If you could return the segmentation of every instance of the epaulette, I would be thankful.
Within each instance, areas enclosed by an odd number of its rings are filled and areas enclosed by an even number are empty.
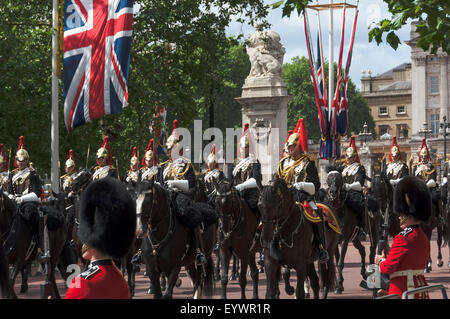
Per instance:
[[[161,163],[159,164],[162,166],[171,161],[169,160],[167,160]]]
[[[399,235],[401,235],[405,237],[407,237],[407,235],[411,233],[414,229],[415,228],[419,226],[417,225],[413,225],[406,227],[404,230],[399,233]]]
[[[99,271],[100,271],[100,269],[98,265],[94,266],[89,268],[85,271],[79,275],[82,278],[87,279],[92,276]]]

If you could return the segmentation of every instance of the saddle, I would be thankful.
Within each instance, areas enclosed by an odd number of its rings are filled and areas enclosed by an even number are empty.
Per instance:
[[[316,203],[318,208],[322,210],[325,221],[331,229],[341,236],[342,233],[338,221],[335,216],[330,207],[322,203]],[[322,219],[318,216],[317,216],[315,212],[312,208],[307,201],[302,201],[301,205],[303,208],[303,213],[306,219],[311,222],[316,224],[322,222]],[[298,206],[300,204],[297,201]]]

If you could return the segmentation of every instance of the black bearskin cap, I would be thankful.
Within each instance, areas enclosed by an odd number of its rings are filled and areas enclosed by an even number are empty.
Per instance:
[[[79,238],[83,243],[113,257],[118,258],[123,257],[127,253],[131,246],[135,236],[136,226],[136,214],[135,203],[126,189],[118,180],[110,177],[108,177],[92,182],[83,193],[80,202],[80,217],[78,233]]]
[[[412,216],[422,221],[427,221],[431,213],[431,195],[429,190],[424,181],[417,177],[413,176],[407,176],[402,178],[395,189],[394,194],[394,213],[399,215]]]

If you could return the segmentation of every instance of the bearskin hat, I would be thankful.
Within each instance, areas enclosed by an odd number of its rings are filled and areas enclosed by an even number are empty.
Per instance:
[[[121,182],[111,177],[107,177],[91,183],[82,194],[80,205],[80,217],[78,235],[81,241],[91,247],[95,248],[104,253],[116,258],[121,258],[128,252],[131,246],[135,235],[136,227],[136,222],[135,203],[125,187]]]
[[[394,192],[394,213],[399,215],[412,216],[423,221],[427,221],[431,213],[431,193],[423,180],[414,176],[406,176],[400,180]]]

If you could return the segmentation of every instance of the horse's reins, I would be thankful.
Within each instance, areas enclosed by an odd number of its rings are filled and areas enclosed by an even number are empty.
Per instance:
[[[223,226],[221,222],[220,228],[220,232],[221,231],[224,237],[220,244],[224,241],[228,239],[231,235],[245,220],[245,216],[243,216],[242,211],[242,204],[240,200],[235,196],[233,196],[232,199],[232,205],[231,210],[234,211],[234,204],[237,198],[239,205],[239,211],[238,215],[237,222],[234,222],[233,216],[226,216],[225,214],[221,214],[223,219],[224,218],[231,219],[232,228],[227,232],[225,232],[222,226]],[[221,194],[222,193],[217,192],[217,195],[222,196],[224,196],[235,195],[233,191],[231,189],[229,192]]]
[[[174,213],[169,202],[168,202],[169,214],[169,225],[168,230],[164,237],[161,241],[154,243],[151,238],[151,233],[157,230],[157,227],[151,227],[150,223],[147,223],[147,229],[149,230],[147,234],[147,237],[151,246],[153,255],[156,256],[158,252],[164,245],[168,240],[173,233],[175,224],[174,221],[174,217],[173,215]],[[153,212],[155,202],[154,197],[154,196],[152,196],[152,210]],[[143,194],[146,194],[151,193],[154,195],[153,192],[153,189],[143,192]]]

